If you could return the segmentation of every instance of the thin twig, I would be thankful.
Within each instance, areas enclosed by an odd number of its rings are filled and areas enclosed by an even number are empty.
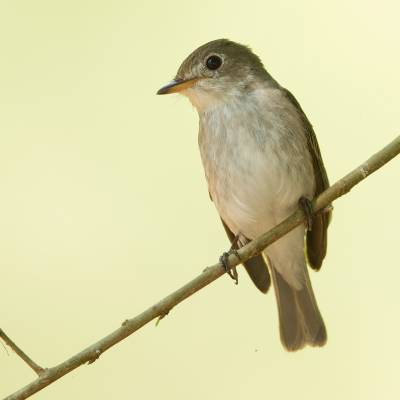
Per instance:
[[[58,365],[48,369],[37,379],[3,400],[18,400],[25,399],[85,363],[90,363],[94,361],[105,351],[136,331],[155,318],[166,315],[171,309],[184,300],[221,276],[226,272],[223,265],[219,263],[205,269],[203,273],[182,287],[163,299],[134,318],[124,321],[121,327],[87,348]],[[311,209],[314,213],[327,207],[335,200],[351,190],[354,186],[388,162],[400,153],[400,135],[397,138],[357,168],[341,179],[313,200]],[[239,259],[235,254],[231,254],[227,260],[230,268],[237,266],[241,261],[245,261],[259,253],[269,245],[302,223],[306,218],[303,212],[299,209],[289,217],[271,230],[265,233],[245,246],[238,250]]]
[[[0,337],[28,366],[33,369],[38,376],[40,376],[44,371],[44,369],[37,364],[8,337],[5,332],[1,329],[0,330]]]

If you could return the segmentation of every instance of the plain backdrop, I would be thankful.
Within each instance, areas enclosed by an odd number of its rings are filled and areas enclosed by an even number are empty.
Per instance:
[[[199,45],[222,36],[250,45],[263,61],[269,72],[295,95],[314,125],[331,182],[340,178],[399,134],[400,46],[399,3],[395,1],[344,0],[334,1],[141,1],[2,1],[0,10],[0,327],[42,366],[52,366],[73,355],[200,273],[206,266],[215,263],[229,244],[209,197],[197,147],[198,116],[188,101],[176,95],[157,97],[155,91],[172,78],[183,59]],[[400,278],[399,257],[400,160],[395,160],[334,203],[327,258],[321,271],[310,275],[328,330],[328,344],[323,349],[307,349],[293,354],[285,352],[280,345],[274,294],[262,295],[254,288],[241,268],[239,287],[225,276],[175,308],[157,327],[152,323],[101,356],[93,365],[81,367],[36,395],[36,399],[252,399],[397,399],[400,395],[398,383]],[[34,380],[35,374],[11,351],[0,345],[0,398]]]

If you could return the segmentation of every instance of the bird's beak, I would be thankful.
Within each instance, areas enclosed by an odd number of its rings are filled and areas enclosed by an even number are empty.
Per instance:
[[[174,93],[179,92],[185,89],[191,88],[195,83],[198,79],[199,78],[195,78],[191,79],[175,79],[170,82],[164,86],[160,88],[157,92],[158,95]]]

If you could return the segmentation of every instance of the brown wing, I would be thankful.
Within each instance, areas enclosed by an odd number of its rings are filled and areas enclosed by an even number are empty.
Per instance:
[[[307,232],[307,237],[306,241],[307,245],[307,255],[308,261],[311,267],[316,270],[319,270],[326,255],[327,249],[327,230],[331,216],[331,212],[325,212],[316,215],[313,219],[312,230]],[[301,117],[305,133],[307,138],[308,146],[312,158],[316,187],[315,195],[319,194],[329,187],[329,182],[320,151],[316,136],[312,126],[295,97],[287,90],[284,88],[284,92],[288,99],[298,110]]]
[[[264,259],[261,254],[250,259],[243,263],[246,270],[253,282],[260,291],[264,293],[267,293],[271,283],[270,277],[267,265]],[[230,239],[231,243],[235,240],[235,236],[230,230],[223,220],[221,219],[222,222],[229,239]],[[235,248],[240,248],[236,243]]]

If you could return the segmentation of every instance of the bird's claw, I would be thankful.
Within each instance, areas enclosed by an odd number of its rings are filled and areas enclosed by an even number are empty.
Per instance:
[[[306,225],[307,231],[311,231],[312,230],[313,216],[312,202],[307,198],[305,197],[301,197],[298,202],[299,205],[306,217]]]
[[[237,271],[236,266],[232,268],[229,267],[228,259],[231,254],[235,254],[240,261],[240,257],[236,249],[232,248],[228,252],[224,252],[221,256],[219,260],[223,266],[227,274],[234,280],[236,285],[238,284],[238,275]]]

